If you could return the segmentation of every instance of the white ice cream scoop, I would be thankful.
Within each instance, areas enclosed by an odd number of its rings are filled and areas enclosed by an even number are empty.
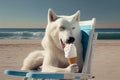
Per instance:
[[[77,53],[76,48],[74,44],[66,44],[65,49],[64,47],[65,56],[66,58],[70,58],[77,57]]]

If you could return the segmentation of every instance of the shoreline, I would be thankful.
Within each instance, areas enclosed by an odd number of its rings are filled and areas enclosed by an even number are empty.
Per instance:
[[[41,43],[41,39],[0,39],[0,44],[10,44],[8,43],[15,44],[19,44],[20,42],[20,44],[23,43],[28,44],[32,44]],[[14,42],[15,42],[16,43],[14,43]]]

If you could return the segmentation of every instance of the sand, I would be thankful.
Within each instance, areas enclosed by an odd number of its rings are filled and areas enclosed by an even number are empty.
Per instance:
[[[104,40],[100,41],[97,41],[95,48],[92,66],[92,71],[95,76],[96,76],[95,80],[120,80],[120,40],[113,40],[115,41],[109,40],[106,41]]]
[[[120,80],[120,40],[112,41],[114,40],[98,40],[96,43],[94,51],[94,54],[92,64],[92,72],[95,76],[95,79],[93,80]],[[9,76],[4,74],[3,71],[6,69],[17,69],[17,70],[21,68],[23,60],[29,53],[35,50],[39,50],[42,49],[40,44],[41,40],[0,40],[0,80],[22,80],[22,78],[20,77]]]
[[[0,80],[22,80],[21,77],[11,77],[13,76],[4,75],[3,72],[5,69],[20,69],[22,65],[23,59],[31,52],[35,50],[39,50],[42,49],[41,46],[41,40],[0,40]]]

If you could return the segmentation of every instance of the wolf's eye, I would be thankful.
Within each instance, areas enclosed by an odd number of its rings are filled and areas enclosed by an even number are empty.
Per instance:
[[[75,29],[75,27],[72,27],[72,29]]]
[[[64,28],[66,27],[62,26],[60,27],[60,31],[62,31],[66,29]]]

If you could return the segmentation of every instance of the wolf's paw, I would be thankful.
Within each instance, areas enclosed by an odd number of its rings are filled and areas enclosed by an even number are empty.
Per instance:
[[[79,68],[77,64],[72,64],[67,67],[67,68],[69,72],[74,72],[75,73],[79,71]]]

